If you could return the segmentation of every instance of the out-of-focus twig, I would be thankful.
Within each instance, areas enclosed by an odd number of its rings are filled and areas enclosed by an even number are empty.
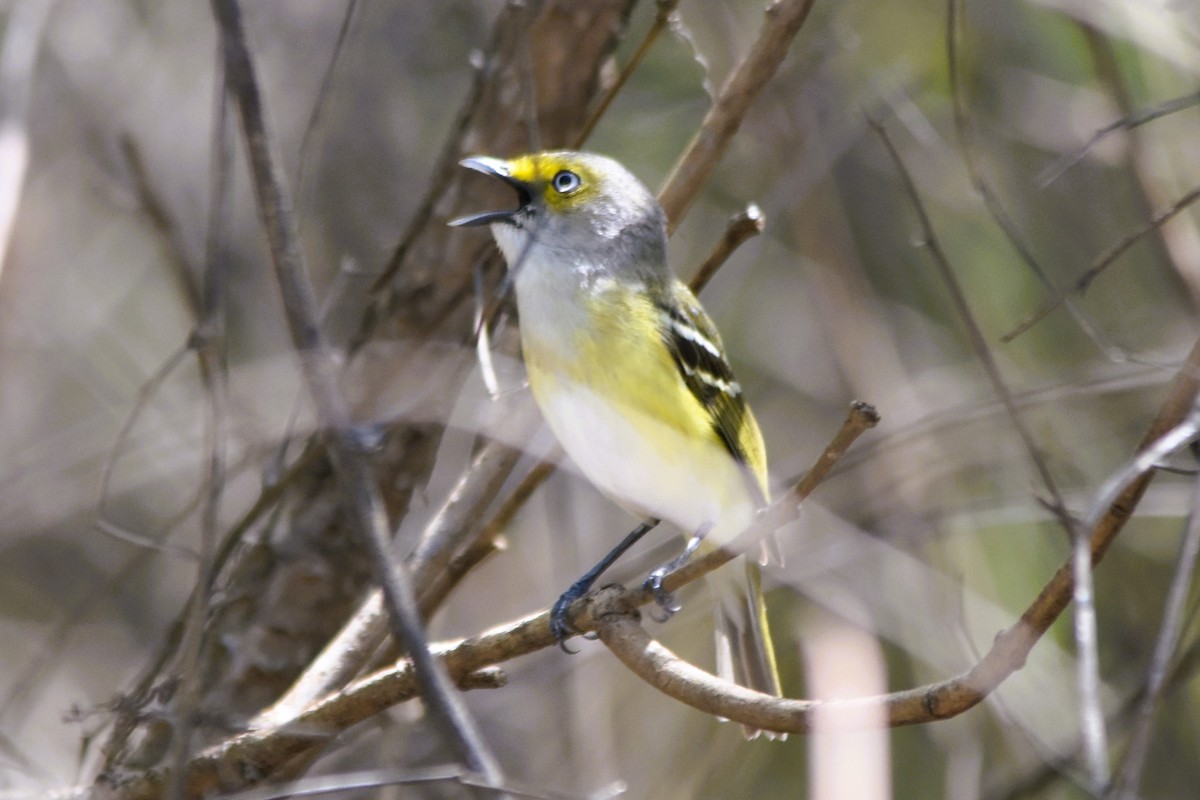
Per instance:
[[[454,556],[470,546],[468,539],[484,527],[477,523],[520,457],[520,451],[493,440],[483,446],[444,503],[423,530],[416,551],[406,559],[404,566],[413,582],[420,614],[427,619],[436,605],[429,600],[429,589]],[[378,647],[387,630],[386,612],[379,591],[370,594],[350,619],[281,698],[255,720],[254,727],[267,726],[296,716],[310,703],[344,685],[364,666]]]
[[[962,0],[948,0],[947,27],[947,61],[955,129],[966,168],[972,184],[983,200],[985,208],[1020,259],[1049,292],[1057,294],[1059,290],[1039,262],[995,192],[984,178],[977,159],[975,132],[969,116],[961,78],[960,57],[962,34]],[[1075,303],[1068,298],[1065,302],[1068,311],[1084,333],[1111,361],[1130,361],[1129,356],[1112,344],[1102,332]]]
[[[221,505],[226,475],[226,449],[228,414],[228,373],[225,355],[226,337],[225,311],[226,259],[222,250],[225,227],[224,214],[229,205],[229,177],[233,146],[227,111],[223,58],[219,58],[214,94],[214,115],[211,150],[209,216],[207,223],[205,262],[200,297],[200,311],[191,344],[199,363],[201,379],[207,401],[206,440],[206,489],[201,516],[200,542],[195,587],[190,598],[177,669],[179,689],[173,711],[176,716],[169,757],[177,775],[182,775],[182,768],[192,749],[192,737],[203,696],[200,663],[206,623],[210,609],[211,589],[217,564],[217,544]],[[182,782],[175,780],[168,788],[168,799],[175,800],[183,796]]]
[[[347,49],[346,45],[360,9],[359,0],[348,0],[342,18],[330,58],[327,64],[301,139],[299,164],[296,180],[297,191],[296,208],[304,209],[308,204],[308,200],[317,185],[311,178],[312,160],[317,158],[327,130],[326,121],[338,68]]]
[[[598,102],[572,143],[572,149],[579,149],[583,146],[617,95],[637,68],[668,23],[678,4],[678,0],[658,0],[656,17],[636,50],[613,83]]]
[[[1168,100],[1156,105],[1138,110],[1096,130],[1090,138],[1074,152],[1065,154],[1047,167],[1037,176],[1037,183],[1044,188],[1056,180],[1082,160],[1102,139],[1117,131],[1128,131],[1171,114],[1193,107],[1200,104],[1200,91]]]
[[[112,481],[116,466],[135,425],[148,405],[168,378],[183,361],[190,351],[186,344],[173,351],[139,389],[133,406],[122,425],[109,452],[102,470],[95,524],[97,530],[123,542],[192,559],[196,557],[195,551],[188,547],[172,545],[125,529],[107,520],[108,505]]]
[[[346,505],[371,558],[384,595],[394,635],[402,642],[413,660],[424,700],[463,756],[467,766],[489,780],[501,780],[499,767],[443,670],[430,654],[410,583],[391,560],[387,514],[373,466],[356,439],[346,400],[338,387],[336,359],[320,329],[318,308],[299,246],[297,229],[276,151],[278,145],[267,130],[263,104],[236,0],[211,0],[218,23],[225,61],[227,88],[239,112],[254,187],[293,344],[299,356],[305,381],[328,437],[330,453]]]
[[[1144,237],[1160,228],[1171,219],[1200,199],[1200,187],[1196,187],[1185,194],[1168,207],[1155,213],[1146,224],[1123,237],[1097,258],[1092,264],[1076,281],[1069,291],[1082,294],[1096,278],[1130,248]],[[1063,303],[1066,298],[1066,293],[1060,293],[1045,300],[1038,308],[1002,337],[1002,341],[1010,341],[1041,320]]]
[[[1114,781],[1113,800],[1133,800],[1137,798],[1150,741],[1155,712],[1167,686],[1170,675],[1170,663],[1180,643],[1185,615],[1184,611],[1200,554],[1200,481],[1196,481],[1190,515],[1184,534],[1164,609],[1163,618],[1151,660],[1144,693],[1138,708],[1132,734],[1123,759],[1117,769]]]
[[[729,145],[740,126],[749,108],[775,73],[808,15],[815,0],[772,0],[766,10],[764,22],[757,39],[746,56],[734,69],[722,87],[715,102],[706,115],[700,127],[676,163],[657,196],[667,215],[669,232],[677,226]]]
[[[951,297],[952,302],[965,328],[973,349],[984,368],[997,395],[1002,401],[1012,424],[1021,439],[1030,460],[1046,489],[1051,494],[1052,510],[1068,532],[1072,531],[1072,522],[1053,477],[1013,399],[1012,393],[1003,377],[987,342],[980,329],[964,293],[936,236],[930,219],[921,200],[912,177],[882,124],[872,119],[871,125],[878,134],[895,166],[915,211],[922,231],[922,244],[927,248]]]

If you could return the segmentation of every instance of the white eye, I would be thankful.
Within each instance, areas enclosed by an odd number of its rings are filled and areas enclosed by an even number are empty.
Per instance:
[[[555,174],[552,180],[552,184],[555,190],[562,194],[568,194],[573,192],[580,188],[582,182],[579,176],[575,173],[568,170],[561,170]]]

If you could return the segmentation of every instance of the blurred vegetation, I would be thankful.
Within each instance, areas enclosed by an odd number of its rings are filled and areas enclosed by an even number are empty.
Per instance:
[[[1070,552],[1067,538],[1044,503],[1049,496],[986,375],[924,243],[911,196],[871,123],[881,123],[898,149],[977,323],[1072,515],[1085,516],[1107,478],[1131,456],[1198,334],[1200,216],[1193,205],[1143,234],[1086,288],[1008,343],[1001,337],[1200,184],[1195,101],[1084,147],[1100,128],[1195,94],[1200,73],[1200,9],[1187,3],[963,2],[957,51],[958,99],[949,69],[946,3],[820,2],[672,242],[671,264],[686,276],[702,262],[730,216],[752,201],[764,209],[768,230],[736,252],[703,294],[765,433],[775,482],[782,487],[812,463],[854,398],[872,402],[883,416],[782,536],[788,561],[767,575],[788,696],[809,697],[828,630],[860,633],[885,671],[885,692],[960,673],[1020,614]],[[217,38],[208,3],[60,0],[19,39],[12,22],[37,0],[12,0],[3,48],[38,47],[31,74],[0,70],[0,112],[11,113],[15,84],[26,81],[28,163],[0,279],[0,669],[0,787],[29,797],[94,779],[113,705],[155,661],[195,587],[206,479],[208,401],[196,358],[181,352],[197,323],[211,204]],[[508,437],[509,404],[523,402],[521,371],[502,359],[503,400],[488,401],[473,366],[469,291],[445,307],[422,300],[452,267],[411,253],[398,280],[405,300],[389,306],[370,292],[420,208],[505,4],[498,1],[361,2],[339,50],[342,2],[243,3],[270,117],[294,193],[307,258],[336,342],[349,346],[370,309],[376,328],[347,364],[346,389],[381,435],[389,500],[402,554],[448,493],[480,440]],[[757,742],[644,686],[595,642],[571,658],[554,649],[507,664],[509,686],[466,696],[509,778],[548,796],[597,796],[623,785],[631,797],[813,797],[815,738]],[[210,599],[201,744],[228,736],[287,685],[358,601],[370,569],[343,530],[320,453],[248,529]],[[1083,777],[1074,642],[1069,611],[993,698],[958,719],[883,733],[883,761],[862,760],[894,797],[1065,800],[1092,796]],[[219,530],[224,535],[280,476],[280,467],[312,454],[313,414],[303,399],[238,139],[220,234],[230,398]],[[686,1],[587,142],[658,187],[762,22],[761,0]],[[1191,507],[1195,460],[1184,452],[1156,481],[1095,575],[1102,693],[1114,765],[1123,762]],[[506,531],[507,547],[472,572],[430,624],[433,639],[470,635],[546,607],[632,523],[565,468],[539,490]],[[1200,780],[1200,691],[1194,590],[1163,701],[1156,707],[1141,797],[1192,797]],[[307,774],[410,769],[454,760],[429,723],[402,707],[348,731]],[[695,589],[681,614],[651,631],[680,654],[711,669],[708,605]],[[648,1],[635,4],[605,77],[630,58],[657,12]],[[668,531],[618,569],[615,578],[635,580],[679,547]],[[337,796],[461,797],[461,787],[399,786]],[[483,234],[446,233],[466,285]],[[1047,280],[1036,276],[979,192],[983,184]],[[490,198],[455,189],[454,205],[484,209]],[[548,448],[542,432],[506,489]],[[173,719],[163,696],[139,723]],[[509,141],[508,130],[470,145]]]

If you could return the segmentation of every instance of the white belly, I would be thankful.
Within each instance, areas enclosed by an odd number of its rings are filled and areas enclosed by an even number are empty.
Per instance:
[[[740,467],[718,443],[688,441],[678,431],[645,417],[631,419],[599,399],[592,389],[570,381],[555,381],[555,386],[535,393],[544,415],[561,444],[586,478],[603,493],[634,514],[658,517],[681,528],[688,536],[709,527],[705,538],[717,545],[729,540],[752,522],[756,510]]]

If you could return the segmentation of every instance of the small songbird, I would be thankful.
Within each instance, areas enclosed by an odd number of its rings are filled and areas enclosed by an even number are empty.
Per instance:
[[[517,191],[519,207],[457,219],[452,225],[488,225],[508,264],[517,302],[523,355],[533,395],[551,429],[584,476],[606,496],[632,513],[670,522],[700,541],[700,550],[725,543],[749,526],[768,499],[766,454],[762,434],[726,359],[718,331],[692,292],[669,271],[666,258],[666,217],[652,193],[617,161],[587,152],[541,152],[509,160],[486,157],[467,158],[461,165],[498,178]],[[720,676],[769,695],[781,692],[766,616],[758,564],[744,556],[707,576],[716,597],[717,666]]]

